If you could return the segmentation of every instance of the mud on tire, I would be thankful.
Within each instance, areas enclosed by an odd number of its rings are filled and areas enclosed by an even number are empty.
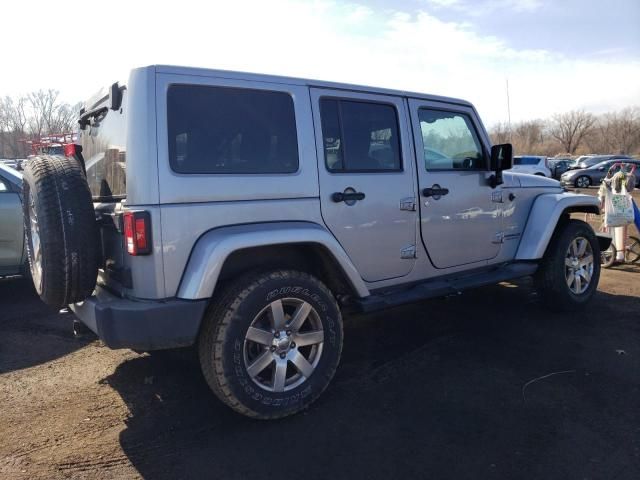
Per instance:
[[[42,301],[54,308],[60,308],[71,303],[81,301],[90,296],[95,286],[98,268],[98,234],[91,194],[81,167],[77,161],[58,156],[39,156],[29,160],[23,174],[23,207],[27,249],[31,275],[36,290]]]
[[[239,413],[258,419],[272,419],[291,415],[310,405],[326,388],[333,376],[340,359],[343,335],[341,314],[333,295],[319,280],[309,274],[290,270],[248,274],[229,285],[212,303],[203,321],[198,346],[201,367],[207,382],[218,398]],[[270,328],[278,314],[271,311],[280,301],[283,306],[284,327],[280,338],[272,339],[276,329]],[[268,357],[259,375],[252,375],[250,368],[263,354]],[[296,314],[304,309],[310,312],[299,330],[294,327]],[[321,346],[305,345],[310,339],[309,334],[316,335],[320,329],[323,333]],[[310,364],[302,363],[303,369],[298,372],[296,360],[298,353],[305,355]],[[254,343],[249,334],[250,326],[261,335]],[[278,369],[283,365],[286,380],[278,383]],[[307,336],[298,346],[287,344],[290,339],[292,343]],[[313,365],[306,377],[300,372]]]

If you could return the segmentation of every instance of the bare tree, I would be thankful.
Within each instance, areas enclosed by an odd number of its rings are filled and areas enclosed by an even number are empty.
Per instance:
[[[570,154],[574,154],[585,136],[593,129],[596,119],[592,114],[581,110],[558,114],[552,117],[550,132],[553,137],[558,140],[566,152]]]
[[[26,135],[25,129],[28,122],[28,115],[26,109],[26,105],[27,101],[25,97],[19,97],[15,100],[7,96],[4,99],[0,98],[0,132],[2,135],[0,149],[0,155],[12,157],[24,156],[24,144],[20,142]]]
[[[517,123],[513,130],[513,138],[512,142],[516,151],[523,153],[536,153],[535,151],[540,149],[541,146],[544,142],[544,124],[542,120],[531,120]]]
[[[640,146],[640,108],[636,107],[629,107],[621,111],[605,114],[599,120],[599,132],[609,151],[621,154],[626,154],[630,153],[636,148]]]
[[[501,144],[510,142],[510,137],[511,137],[508,124],[500,122],[492,127],[489,131],[490,137],[493,144]]]
[[[40,137],[44,134],[53,133],[51,130],[56,111],[59,106],[57,100],[60,93],[56,90],[49,89],[47,90],[40,90],[28,94],[28,99],[31,107],[30,130],[33,135]]]

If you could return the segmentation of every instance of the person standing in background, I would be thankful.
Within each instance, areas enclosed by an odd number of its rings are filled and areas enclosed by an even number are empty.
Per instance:
[[[598,193],[598,197],[600,201],[601,210],[608,208],[605,199],[607,194],[616,193],[622,193],[623,189],[628,193],[632,192],[636,184],[636,178],[635,173],[636,167],[634,164],[622,163],[615,163],[609,170],[606,176],[603,180]],[[616,227],[611,228],[613,236],[613,242],[617,252],[616,261],[620,262],[624,262],[625,254],[624,246],[625,248],[628,232],[628,225]],[[605,211],[605,217],[607,212]]]

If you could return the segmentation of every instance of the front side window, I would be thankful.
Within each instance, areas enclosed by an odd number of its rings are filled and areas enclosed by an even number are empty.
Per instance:
[[[424,162],[426,170],[449,170],[453,169],[480,170],[485,170],[487,165],[486,158],[470,118],[466,114],[426,109],[419,109],[418,113],[424,149]]]
[[[371,172],[400,171],[402,167],[398,123],[396,109],[392,105],[377,103],[335,99],[321,99],[320,106],[326,169],[332,172]]]
[[[298,171],[298,151],[296,125],[293,100],[289,94],[283,92],[191,85],[173,85],[168,89],[167,105],[170,166],[175,172],[187,174],[265,174],[292,173]]]

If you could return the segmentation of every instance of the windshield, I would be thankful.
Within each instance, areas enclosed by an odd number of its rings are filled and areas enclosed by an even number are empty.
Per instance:
[[[110,201],[123,199],[126,195],[126,180],[125,175],[126,153],[126,132],[125,128],[126,108],[126,90],[123,91],[122,109],[114,110],[106,109],[94,118],[85,129],[80,131],[79,137],[87,175],[88,184],[94,200],[101,201]],[[101,101],[106,104],[108,97]]]
[[[610,158],[611,157],[601,156],[595,156],[593,157],[588,157],[584,159],[585,160],[579,162],[581,166],[588,167],[593,166],[602,162],[608,158]]]

